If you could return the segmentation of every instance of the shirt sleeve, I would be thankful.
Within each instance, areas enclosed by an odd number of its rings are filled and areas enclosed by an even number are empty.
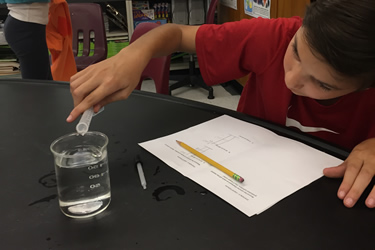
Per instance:
[[[262,73],[272,61],[274,58],[278,57],[277,53],[285,53],[287,46],[302,22],[301,18],[296,17],[294,18],[288,18],[268,19],[260,18],[244,19],[240,21],[225,23],[221,25],[209,24],[201,26],[198,30],[196,37],[196,48],[199,65],[201,72],[203,78],[207,84],[212,85],[221,83],[242,77],[252,72],[257,73]]]

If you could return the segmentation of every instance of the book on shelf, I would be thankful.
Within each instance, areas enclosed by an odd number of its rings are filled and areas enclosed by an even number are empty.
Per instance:
[[[19,73],[19,63],[15,61],[7,61],[1,60],[0,63],[0,75],[6,75],[15,74]]]

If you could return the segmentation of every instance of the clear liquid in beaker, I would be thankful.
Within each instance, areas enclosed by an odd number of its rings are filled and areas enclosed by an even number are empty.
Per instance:
[[[109,172],[108,166],[107,151],[101,151],[93,146],[82,146],[62,153],[68,157],[61,157],[59,162],[55,162],[56,175],[58,187],[60,208],[63,213],[69,217],[80,218],[89,217],[99,213],[105,209],[109,204],[111,198]]]

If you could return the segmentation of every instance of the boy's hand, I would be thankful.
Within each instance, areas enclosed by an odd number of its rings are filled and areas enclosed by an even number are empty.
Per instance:
[[[125,51],[121,51],[120,53],[110,58],[90,66],[84,70],[79,72],[71,77],[70,87],[75,107],[71,112],[66,122],[72,122],[81,114],[90,107],[94,106],[94,112],[98,112],[99,109],[109,103],[127,98],[139,82],[142,71],[147,63],[137,57],[136,53],[132,52],[128,52],[124,55],[120,55]]]
[[[352,151],[346,160],[338,166],[324,169],[323,173],[325,176],[333,178],[339,178],[344,177],[338,191],[338,197],[343,200],[344,205],[347,207],[353,207],[363,192],[372,180],[375,175],[375,138],[371,138],[357,145]],[[375,185],[372,189],[365,202],[368,208],[375,208]]]

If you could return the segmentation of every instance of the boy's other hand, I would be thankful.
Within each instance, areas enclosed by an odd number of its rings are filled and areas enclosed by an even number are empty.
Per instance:
[[[357,145],[352,151],[346,160],[338,166],[324,169],[323,174],[328,177],[335,178],[339,178],[344,177],[338,191],[338,197],[343,200],[344,205],[349,208],[353,207],[360,197],[375,175],[375,138],[371,138]],[[372,189],[365,202],[367,207],[371,208],[375,208],[375,185]]]

